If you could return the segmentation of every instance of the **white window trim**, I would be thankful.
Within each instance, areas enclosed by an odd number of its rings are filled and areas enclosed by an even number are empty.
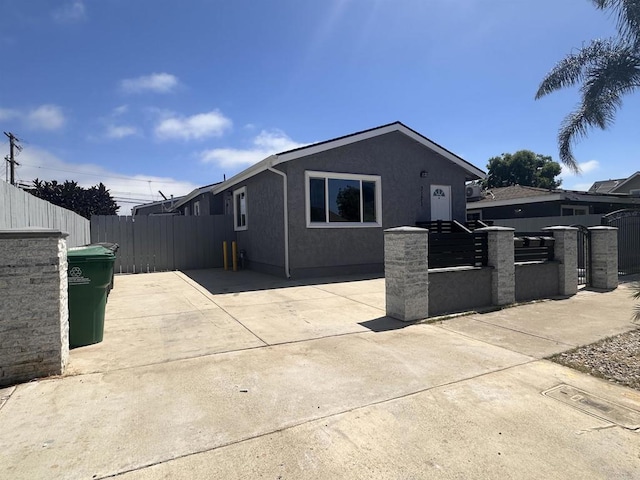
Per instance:
[[[200,201],[196,201],[193,205],[193,212],[194,216],[200,216]]]
[[[353,174],[319,171],[305,171],[305,206],[306,224],[307,228],[382,228],[382,192],[381,177],[377,175],[357,174]],[[376,222],[327,222],[323,223],[319,222],[311,222],[310,217],[311,210],[310,205],[310,178],[321,178],[330,179],[367,181],[376,183],[375,195],[376,217]],[[328,182],[325,181],[325,202],[328,202]],[[363,215],[362,208],[362,195],[361,198],[361,219]]]
[[[248,205],[247,198],[246,187],[243,187],[233,191],[233,199],[234,221],[234,231],[243,231],[247,230],[248,224]],[[236,211],[238,210],[236,197],[242,194],[244,194],[245,208],[245,224],[242,226],[238,226],[238,216],[240,212]]]
[[[573,212],[573,216],[580,215],[588,215],[589,213],[589,208],[588,206],[576,205],[561,205],[561,207],[560,212],[561,216],[569,216],[567,215],[562,215],[563,208],[564,209],[572,209],[574,213]],[[579,211],[583,213],[576,213],[576,211]]]

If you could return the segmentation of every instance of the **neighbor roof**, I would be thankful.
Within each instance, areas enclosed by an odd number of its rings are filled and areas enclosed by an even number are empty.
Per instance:
[[[601,181],[597,181],[589,188],[589,192],[594,193],[616,193],[620,191],[624,185],[640,175],[640,171],[638,171],[633,174],[627,178],[605,180]]]
[[[426,146],[462,168],[467,172],[467,180],[474,180],[484,178],[486,173],[457,155],[410,128],[398,121],[392,123],[317,143],[278,153],[266,158],[224,182],[211,188],[214,195],[259,173],[279,164],[318,153],[389,133],[398,131]]]
[[[616,202],[636,204],[640,203],[638,199],[630,198],[628,194],[608,193],[610,194],[558,189],[552,190],[534,187],[517,185],[504,187],[491,188],[483,192],[484,197],[481,200],[467,203],[467,210],[472,210],[480,208],[554,201],[558,200],[592,202]]]
[[[201,194],[209,192],[212,188],[224,182],[218,182],[201,187],[197,188],[192,191],[187,195],[183,197],[177,202],[173,205],[173,209],[178,208]]]

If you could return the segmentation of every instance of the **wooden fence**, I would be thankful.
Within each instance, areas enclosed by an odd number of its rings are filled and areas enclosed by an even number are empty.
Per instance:
[[[232,216],[217,215],[213,216],[142,216],[93,216],[91,220],[91,243],[108,242],[117,243],[119,247],[114,268],[115,273],[134,273],[194,269],[223,267],[222,242],[235,240]]]
[[[54,205],[44,200],[38,198],[20,189],[0,180],[0,229],[41,228],[56,229],[68,233],[67,243],[68,247],[84,245],[90,243],[90,225],[89,220],[69,210]]]

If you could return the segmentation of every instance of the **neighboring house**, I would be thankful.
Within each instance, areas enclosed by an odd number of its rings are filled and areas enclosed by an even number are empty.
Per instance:
[[[469,198],[467,205],[467,220],[487,220],[581,215],[598,214],[603,215],[620,209],[640,207],[640,197],[634,197],[627,194],[613,193],[608,194],[565,190],[560,189],[550,190],[526,186],[515,185],[507,187],[493,188],[480,193],[476,200]]]
[[[218,182],[195,189],[176,203],[173,208],[173,212],[178,212],[182,215],[189,216],[193,216],[210,215],[214,214],[212,206],[214,201],[212,192],[211,191],[212,187],[220,184],[222,182]]]
[[[302,277],[359,273],[382,273],[384,268],[384,229],[437,219],[465,221],[466,212],[465,182],[484,178],[484,172],[453,153],[399,122],[390,124],[273,155],[229,179],[211,188],[210,213],[233,215],[238,248],[250,268],[270,274]]]
[[[589,192],[592,193],[603,193],[601,194],[616,193],[631,194],[636,196],[640,196],[640,170],[627,178],[606,180],[602,181],[597,181],[590,187]]]
[[[171,197],[171,198],[139,205],[132,207],[131,212],[131,216],[141,215],[145,215],[162,214],[169,213],[175,205],[182,197]]]

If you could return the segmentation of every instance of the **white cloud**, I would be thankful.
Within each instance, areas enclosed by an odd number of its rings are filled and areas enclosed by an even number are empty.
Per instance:
[[[111,116],[115,117],[123,115],[129,111],[129,106],[125,104],[117,107],[112,110]]]
[[[599,169],[600,166],[598,160],[591,160],[578,164],[579,169],[579,173],[577,174],[572,171],[564,165],[562,165],[561,176],[565,177],[569,177],[579,175],[591,173]]]
[[[122,90],[127,93],[140,93],[144,92],[163,93],[170,93],[179,85],[179,81],[177,77],[171,74],[165,73],[154,73],[152,74],[135,78],[127,79],[122,80],[120,85]]]
[[[16,174],[18,181],[29,185],[36,178],[49,181],[54,180],[61,182],[68,180],[76,181],[81,186],[86,188],[102,182],[109,189],[111,194],[121,207],[118,213],[122,215],[129,215],[132,206],[162,199],[158,192],[160,189],[167,197],[171,195],[178,196],[184,195],[200,186],[190,182],[178,181],[172,178],[143,175],[136,175],[130,176],[111,171],[97,165],[89,164],[74,164],[63,160],[49,151],[27,144],[19,157],[20,166],[17,167]]]
[[[200,153],[200,160],[205,163],[212,163],[221,167],[245,167],[253,164],[273,154],[305,146],[306,144],[295,142],[283,132],[279,130],[263,131],[252,140],[253,146],[247,149],[221,148],[206,150]]]
[[[76,1],[69,2],[57,9],[53,11],[52,16],[55,21],[59,23],[75,23],[87,19],[85,6],[82,0],[74,0]]]
[[[106,130],[105,137],[112,139],[121,139],[130,136],[139,135],[140,133],[139,129],[136,127],[128,125],[109,125]]]
[[[20,116],[20,114],[17,110],[0,108],[0,121],[10,120],[14,118],[16,118]]]
[[[220,111],[215,110],[210,112],[198,114],[188,117],[171,115],[163,119],[155,126],[155,133],[158,138],[162,140],[178,139],[183,140],[198,140],[211,137],[219,137],[232,126],[232,121],[223,115]]]
[[[63,127],[65,123],[65,118],[61,108],[55,105],[42,105],[30,111],[23,117],[28,127],[35,130],[57,130]]]

